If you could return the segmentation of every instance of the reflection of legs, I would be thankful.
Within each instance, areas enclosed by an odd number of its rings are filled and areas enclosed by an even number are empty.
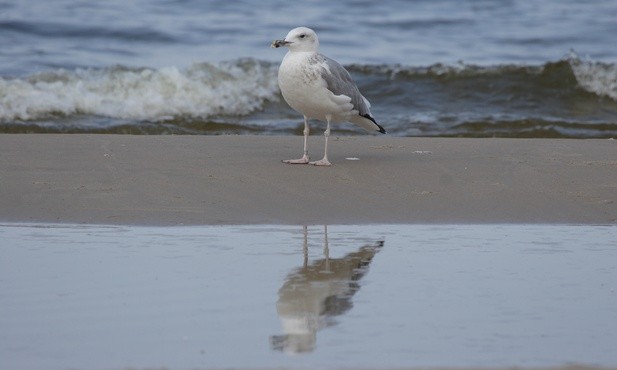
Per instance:
[[[303,132],[304,138],[304,144],[303,155],[301,158],[297,159],[284,160],[282,161],[283,163],[294,164],[305,164],[309,163],[309,160],[307,146],[307,141],[309,133],[308,117],[304,115],[304,128]]]
[[[328,139],[330,135],[330,126],[331,116],[327,114],[326,119],[327,123],[327,127],[324,133],[325,141],[324,158],[318,161],[310,162],[310,164],[318,166],[329,166],[333,165],[329,162],[327,155],[328,147]]]
[[[303,266],[305,269],[308,265],[308,234],[307,227],[305,224],[303,227],[303,251],[304,259]]]
[[[328,234],[327,225],[324,225],[324,248],[325,266],[327,271],[331,270],[330,269],[329,251]]]
[[[308,229],[305,224],[303,227],[303,253],[304,259],[303,266],[306,268],[308,265]],[[326,269],[329,270],[329,249],[328,232],[327,225],[324,225],[324,247],[323,252],[325,259],[326,265]]]

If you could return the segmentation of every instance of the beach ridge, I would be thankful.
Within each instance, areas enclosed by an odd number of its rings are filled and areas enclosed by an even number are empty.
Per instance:
[[[10,134],[0,136],[0,222],[28,222],[153,225],[264,224],[545,223],[585,224],[617,224],[617,141],[602,139],[577,140],[559,139],[479,139],[358,136],[331,137],[330,158],[334,165],[330,168],[282,164],[281,159],[296,155],[302,138],[293,136],[144,136],[118,135]],[[323,136],[316,135],[309,138],[309,152],[314,158],[322,156]]]

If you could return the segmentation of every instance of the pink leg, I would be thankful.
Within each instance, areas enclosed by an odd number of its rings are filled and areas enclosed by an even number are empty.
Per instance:
[[[318,161],[310,162],[310,164],[318,166],[329,166],[333,165],[329,162],[327,155],[328,149],[328,139],[330,135],[330,124],[331,116],[327,115],[329,116],[326,116],[327,123],[327,127],[324,133],[325,141],[324,157],[320,160]]]
[[[303,155],[301,158],[297,159],[284,160],[282,161],[283,163],[294,164],[305,164],[309,163],[309,159],[307,147],[307,141],[309,133],[308,117],[304,116],[304,128],[303,132],[304,136],[304,146]]]

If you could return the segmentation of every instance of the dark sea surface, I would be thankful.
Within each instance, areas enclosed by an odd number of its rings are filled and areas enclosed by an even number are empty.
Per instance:
[[[518,1],[444,0],[392,1],[247,1],[147,0],[127,1],[27,1],[0,2],[0,133],[53,132],[140,134],[300,134],[302,117],[287,106],[280,95],[275,76],[285,51],[270,49],[271,40],[284,37],[291,28],[302,25],[314,28],[320,37],[321,51],[346,66],[372,105],[373,116],[394,136],[540,137],[607,138],[617,137],[617,1],[525,0]],[[350,124],[335,125],[334,134],[363,132]]]

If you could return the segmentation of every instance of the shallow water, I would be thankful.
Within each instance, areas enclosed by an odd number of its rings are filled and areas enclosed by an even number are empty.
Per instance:
[[[574,363],[617,366],[617,227],[607,226],[545,226],[511,225],[452,226],[392,225],[340,226],[256,226],[146,227],[8,224],[0,226],[0,302],[0,354],[3,369],[74,369],[169,368],[326,368],[450,366],[554,366]]]
[[[394,136],[472,136],[604,138],[617,137],[617,50],[613,36],[617,33],[617,2],[610,0],[587,2],[571,0],[466,1],[448,0],[389,1],[315,0],[299,2],[264,0],[259,5],[246,1],[151,0],[88,2],[69,0],[0,2],[0,133],[52,132],[142,134],[301,134],[303,118],[283,103],[276,82],[276,71],[285,51],[270,49],[271,40],[284,37],[291,28],[301,25],[314,27],[320,36],[322,51],[348,67],[363,93],[371,101],[373,116]],[[360,133],[352,125],[335,125],[335,134]]]

